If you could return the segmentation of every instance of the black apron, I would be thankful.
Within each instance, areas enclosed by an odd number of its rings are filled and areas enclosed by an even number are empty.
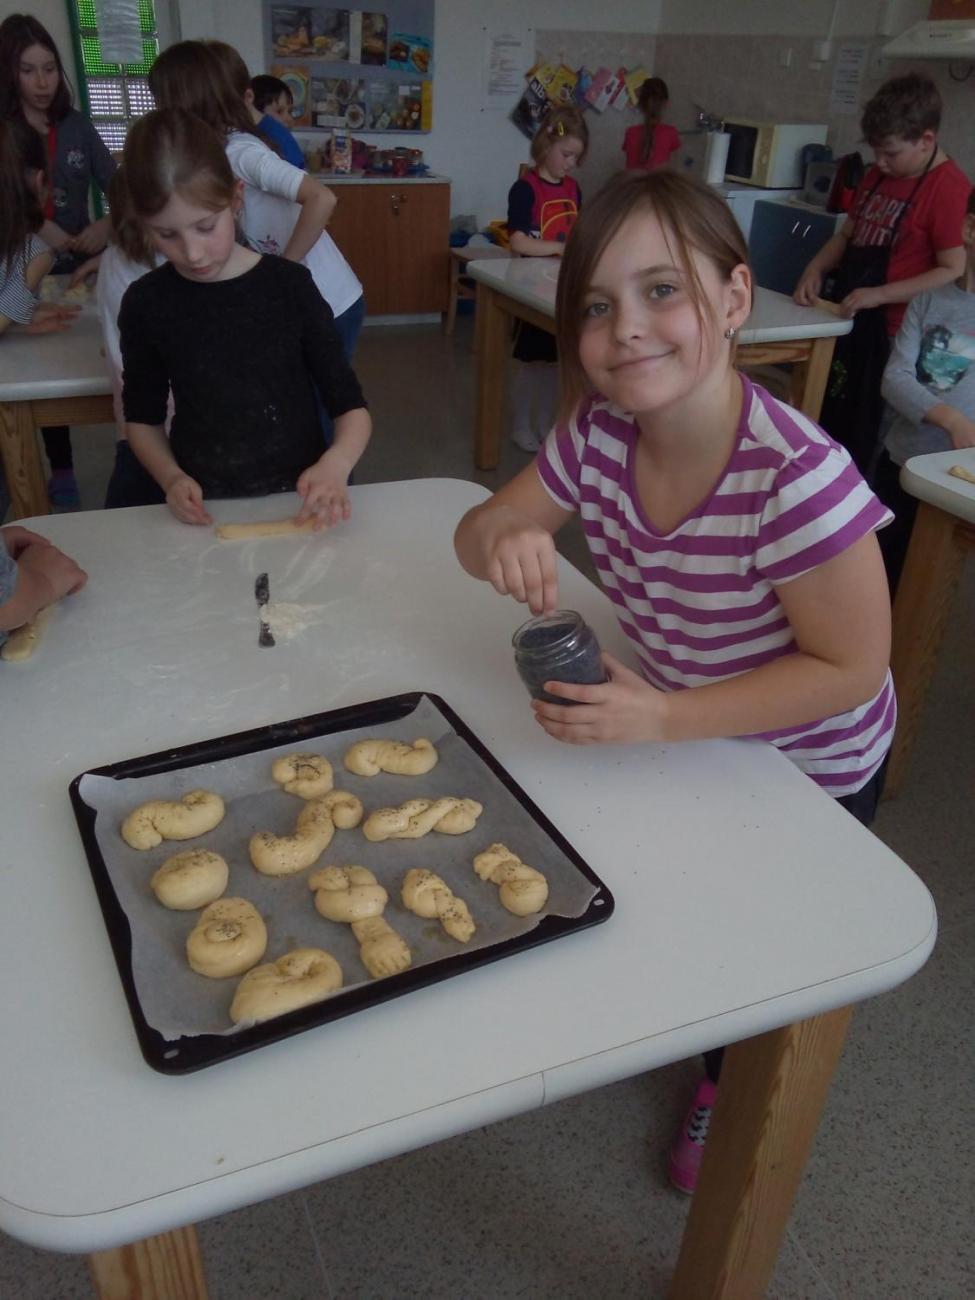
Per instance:
[[[881,394],[881,384],[891,347],[887,326],[887,305],[858,311],[854,317],[852,332],[837,339],[819,423],[837,441],[846,447],[860,472],[869,482],[875,468],[879,450],[879,433],[884,404]],[[849,242],[841,261],[828,278],[824,295],[829,301],[840,302],[856,289],[878,287],[888,282],[890,257],[902,220],[911,206],[937,155],[936,147],[893,225],[889,241],[884,245],[858,247]],[[886,178],[882,174],[867,196],[867,203]]]

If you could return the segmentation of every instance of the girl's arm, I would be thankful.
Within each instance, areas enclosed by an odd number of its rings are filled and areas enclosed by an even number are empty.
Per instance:
[[[51,219],[45,219],[38,233],[41,239],[56,252],[66,251],[71,242],[71,236],[57,225]]]
[[[68,242],[72,250],[90,257],[103,251],[107,244],[111,233],[111,217],[106,215],[88,225]]]
[[[535,465],[529,465],[490,499],[467,512],[456,529],[454,540],[455,551],[462,566],[472,576],[489,581],[497,592],[527,603],[534,614],[554,612],[558,604],[557,556],[553,536],[574,513],[557,505],[542,485]]]
[[[520,231],[513,231],[509,238],[509,243],[512,250],[520,256],[561,256],[565,249],[565,243],[560,241],[536,239]]]
[[[348,495],[348,481],[370,438],[372,426],[370,414],[366,408],[362,407],[344,412],[334,420],[334,443],[318,461],[299,477],[295,490],[303,497],[303,503],[295,522],[302,523],[310,519],[314,521],[314,531],[328,528],[351,517],[351,508]]]
[[[126,421],[123,432],[137,458],[165,492],[168,506],[183,523],[203,525],[212,523],[212,518],[204,508],[202,490],[197,482],[183,472],[172,453],[163,425],[150,425]]]
[[[335,193],[308,175],[303,175],[295,200],[300,205],[301,211],[291,236],[282,255],[289,260],[300,262],[313,246],[330,220],[337,203]],[[290,163],[285,165],[295,170]]]
[[[775,589],[796,639],[796,651],[724,682],[667,693],[658,690],[610,656],[604,656],[612,678],[606,685],[588,687],[546,682],[546,691],[581,704],[562,706],[532,702],[539,721],[549,734],[572,743],[670,741],[741,736],[799,726],[841,713],[869,701],[883,685],[890,656],[890,613],[885,574],[876,537],[870,533],[815,569]]]

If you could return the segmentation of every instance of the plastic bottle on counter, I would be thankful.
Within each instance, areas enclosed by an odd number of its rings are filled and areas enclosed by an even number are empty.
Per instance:
[[[560,704],[574,704],[543,691],[546,680],[578,684],[600,684],[608,680],[602,663],[600,646],[595,634],[577,611],[561,610],[549,615],[542,615],[531,619],[518,628],[512,639],[517,670],[532,697]]]

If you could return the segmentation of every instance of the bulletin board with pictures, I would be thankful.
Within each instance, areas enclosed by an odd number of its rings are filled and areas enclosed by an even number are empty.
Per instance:
[[[434,0],[392,0],[381,10],[370,11],[334,8],[326,5],[296,6],[263,0],[263,10],[266,71],[286,82],[293,96],[293,126],[298,129],[347,131],[362,134],[370,132],[426,132],[432,128],[432,100]]]

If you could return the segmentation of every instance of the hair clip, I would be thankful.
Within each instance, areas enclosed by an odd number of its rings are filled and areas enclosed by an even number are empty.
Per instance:
[[[556,133],[559,137],[563,137],[565,134],[565,127],[562,121],[560,119],[556,124],[555,129]]]

